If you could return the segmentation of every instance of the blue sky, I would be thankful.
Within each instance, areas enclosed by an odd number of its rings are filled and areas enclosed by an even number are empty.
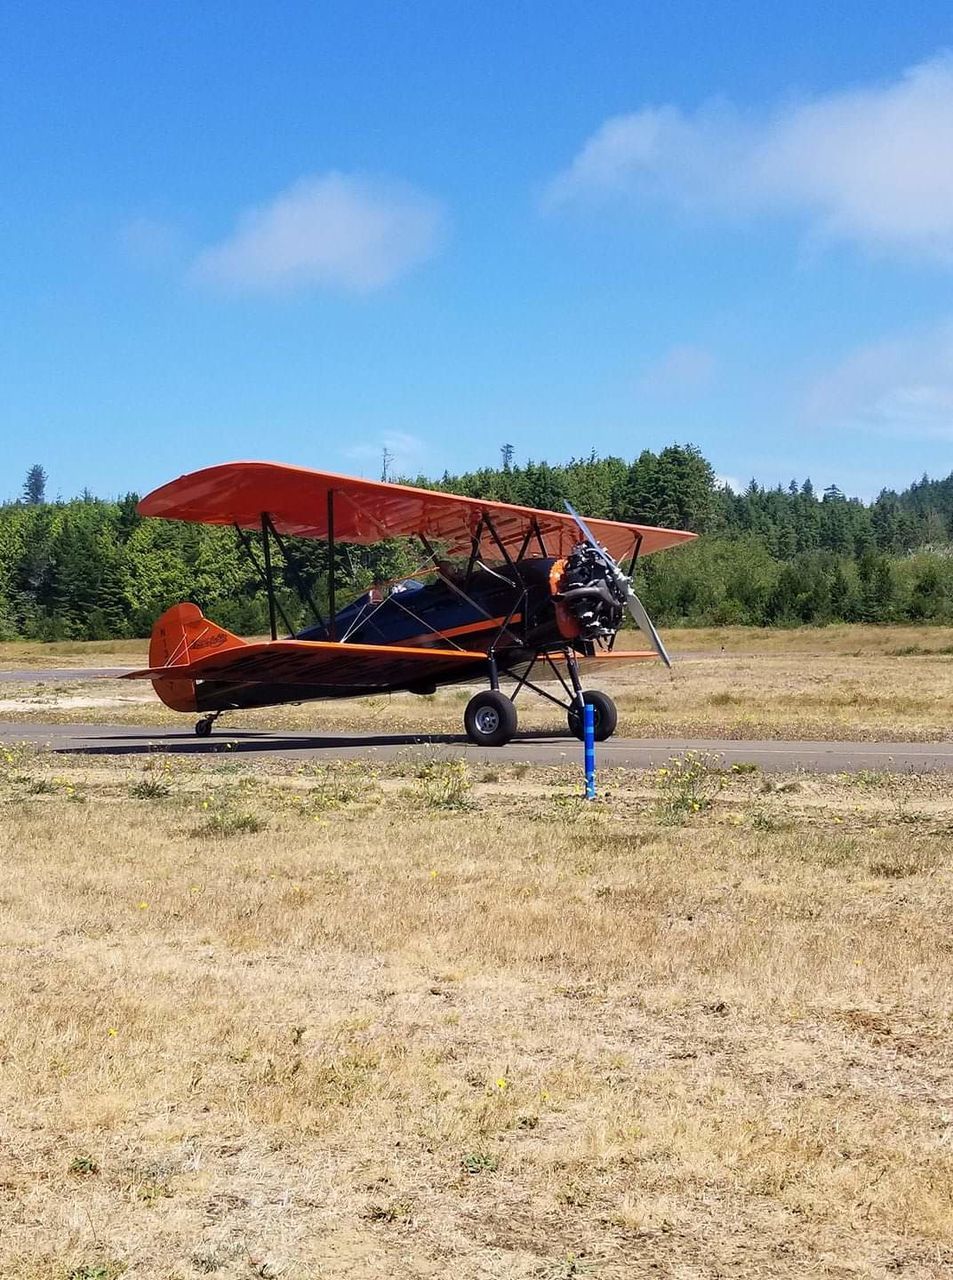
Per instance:
[[[6,4],[0,1],[0,421],[6,466],[0,496],[15,495],[30,463],[44,463],[53,493],[145,491],[181,472],[229,458],[265,458],[376,476],[386,446],[404,472],[438,474],[496,462],[506,441],[520,461],[698,443],[723,477],[772,483],[805,476],[862,495],[953,469],[953,19],[949,4],[543,3],[417,0],[413,3]]]

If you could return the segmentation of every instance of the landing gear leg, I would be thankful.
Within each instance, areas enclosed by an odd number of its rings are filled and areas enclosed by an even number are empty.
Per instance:
[[[568,670],[574,694],[574,704],[578,706],[580,718],[584,715],[584,696],[581,684],[576,656],[572,649],[567,649],[566,657]]]
[[[573,703],[568,712],[568,724],[570,732],[580,740],[584,740],[584,709],[587,704],[592,705],[594,710],[594,735],[596,741],[604,741],[612,735],[617,727],[618,717],[617,709],[612,699],[607,695],[599,691],[583,691],[579,675],[577,661],[574,653],[570,650],[567,654],[567,664],[574,694]]]
[[[222,712],[218,711],[206,716],[197,721],[195,725],[195,734],[199,737],[210,737],[213,725]]]

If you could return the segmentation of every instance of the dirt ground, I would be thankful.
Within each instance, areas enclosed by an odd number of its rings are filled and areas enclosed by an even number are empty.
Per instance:
[[[574,775],[519,766],[476,769],[440,758],[370,772],[365,765],[246,767],[234,759],[85,763],[80,770],[16,747],[0,754],[0,966],[0,1275],[25,1280],[248,1278],[589,1277],[930,1277],[953,1275],[953,875],[953,802],[941,777],[775,777],[686,756],[653,773],[603,774],[600,801],[582,802]]]
[[[754,629],[673,630],[665,635],[676,661],[671,673],[658,663],[646,663],[586,681],[590,687],[602,686],[616,698],[620,709],[619,735],[631,737],[678,736],[741,738],[809,738],[859,740],[944,740],[953,735],[953,629],[839,626],[826,628],[761,631]],[[464,705],[472,690],[451,687],[425,699],[404,693],[231,714],[221,724],[234,727],[382,732],[460,732]],[[148,684],[115,680],[40,682],[0,683],[0,717],[7,720],[64,721],[182,726],[183,718],[159,705]],[[52,645],[0,644],[0,668],[137,665],[146,661],[142,642]],[[565,731],[561,711],[531,694],[519,697],[520,724],[525,728]]]

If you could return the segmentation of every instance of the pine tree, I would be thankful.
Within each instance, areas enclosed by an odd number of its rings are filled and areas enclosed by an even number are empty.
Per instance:
[[[45,492],[48,476],[41,464],[34,464],[28,471],[23,486],[22,493],[23,501],[29,505],[39,505],[45,501]]]

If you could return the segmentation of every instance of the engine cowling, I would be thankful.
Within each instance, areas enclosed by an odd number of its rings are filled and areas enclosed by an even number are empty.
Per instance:
[[[623,620],[626,602],[622,589],[611,573],[604,558],[588,543],[582,542],[575,545],[566,560],[555,598],[577,623],[581,639],[593,640],[610,638],[617,632]]]

